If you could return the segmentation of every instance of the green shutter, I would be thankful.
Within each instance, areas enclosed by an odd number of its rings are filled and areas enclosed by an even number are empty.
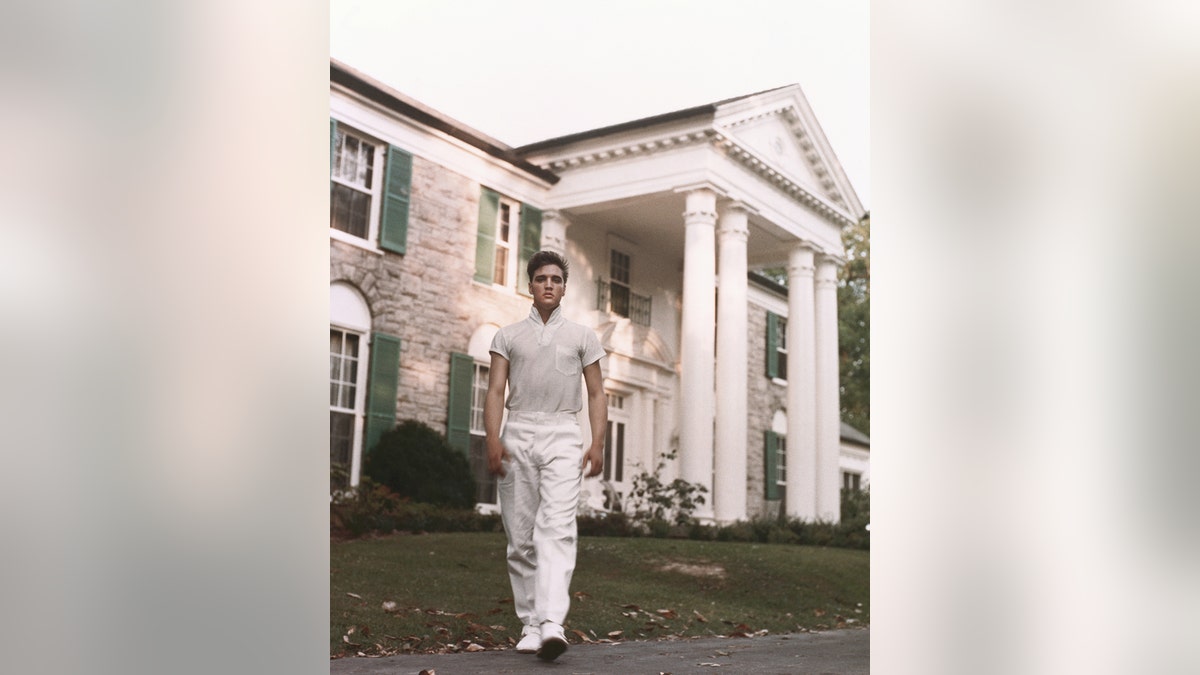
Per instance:
[[[409,217],[412,170],[412,155],[394,146],[389,145],[386,167],[384,192],[379,245],[382,249],[401,254],[406,252],[406,236]]]
[[[780,317],[768,311],[767,315],[766,348],[766,371],[767,377],[772,378],[780,377],[779,369],[778,346],[778,324]]]
[[[768,429],[764,434],[765,500],[777,500],[781,498],[779,487],[777,483],[778,477],[778,434]]]
[[[528,277],[526,268],[531,258],[541,249],[542,211],[527,204],[523,204],[521,216],[519,262],[517,271],[518,277],[517,289],[524,293],[528,290]]]
[[[395,427],[398,384],[398,372],[401,342],[399,338],[381,333],[373,333],[370,356],[370,369],[368,387],[367,410],[363,447],[364,455],[375,445],[383,434]]]
[[[447,419],[447,439],[451,447],[457,449],[469,455],[471,411],[473,394],[475,361],[471,356],[459,353],[452,353],[451,358],[448,414]]]
[[[491,284],[493,279],[494,265],[496,225],[499,209],[499,194],[485,187],[481,189],[475,264],[475,280],[487,284]]]
[[[337,121],[331,118],[330,121],[330,175],[332,176],[333,169],[335,161],[336,151]]]

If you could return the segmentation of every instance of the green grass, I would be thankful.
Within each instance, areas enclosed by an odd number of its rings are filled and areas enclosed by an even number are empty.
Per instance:
[[[565,627],[571,642],[606,639],[610,633],[621,630],[618,640],[653,639],[669,635],[725,635],[766,630],[772,633],[869,624],[869,552],[779,544],[760,544],[663,539],[581,537],[572,588],[572,607]],[[456,650],[473,642],[487,648],[508,648],[519,636],[520,625],[514,614],[506,569],[503,533],[450,533],[392,536],[331,543],[330,579],[331,597],[330,652],[332,656]]]

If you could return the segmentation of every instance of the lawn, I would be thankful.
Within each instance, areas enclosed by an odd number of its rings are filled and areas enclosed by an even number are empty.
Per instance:
[[[642,538],[581,537],[572,588],[572,607],[565,626],[569,641],[642,640],[671,636],[771,634],[869,624],[869,552],[782,544],[761,544]],[[513,613],[510,588],[505,567],[505,538],[501,533],[446,533],[391,536],[331,543],[330,578],[330,655],[339,656],[509,648],[519,636],[520,624]]]

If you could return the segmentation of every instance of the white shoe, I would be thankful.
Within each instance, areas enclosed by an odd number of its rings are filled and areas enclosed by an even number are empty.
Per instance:
[[[541,632],[538,626],[525,626],[522,631],[522,637],[515,648],[518,653],[536,653],[541,645]]]
[[[541,641],[540,648],[537,652],[537,658],[551,662],[567,650],[568,645],[561,625],[547,621],[541,625]]]

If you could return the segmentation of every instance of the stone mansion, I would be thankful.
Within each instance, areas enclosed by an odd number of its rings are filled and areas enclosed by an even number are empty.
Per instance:
[[[840,490],[869,482],[869,439],[840,421],[836,284],[843,254],[841,229],[861,218],[864,210],[797,84],[513,148],[466,126],[339,62],[330,60],[330,460],[346,467],[357,485],[363,458],[378,438],[400,420],[416,419],[445,432],[450,445],[469,456],[482,509],[497,499],[483,456],[483,396],[487,386],[490,341],[499,327],[524,318],[530,309],[524,263],[540,248],[563,252],[572,267],[562,310],[567,318],[593,328],[608,354],[601,362],[610,410],[604,474],[584,481],[584,498],[591,508],[604,508],[607,495],[626,495],[634,475],[674,450],[665,478],[679,477],[708,487],[707,502],[696,514],[720,523],[777,513],[782,503],[792,517],[838,521]],[[754,269],[786,267],[786,288],[754,273]],[[586,408],[579,419],[588,438]]]

